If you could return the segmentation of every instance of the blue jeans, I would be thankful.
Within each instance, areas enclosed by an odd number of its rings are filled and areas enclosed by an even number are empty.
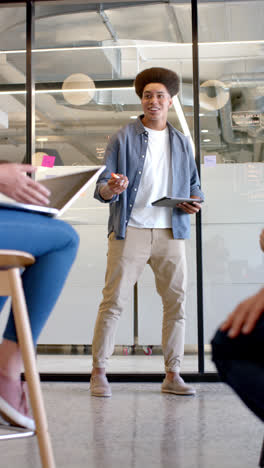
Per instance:
[[[36,263],[25,269],[22,274],[22,279],[30,320],[34,344],[36,344],[39,336],[59,296],[76,255],[79,243],[79,236],[71,226],[65,222],[42,215],[20,211],[0,209],[0,249],[12,249],[25,251],[33,255],[36,259]],[[17,341],[15,326],[12,310],[11,311],[4,334],[4,338],[13,341]],[[5,297],[0,297],[0,312],[7,298]]]
[[[263,354],[264,332],[264,316],[263,314],[253,331],[248,335],[239,334],[238,337],[232,339],[228,337],[227,333],[218,330],[212,341],[212,358],[218,370],[221,380],[230,385],[246,405],[264,422],[264,361]]]

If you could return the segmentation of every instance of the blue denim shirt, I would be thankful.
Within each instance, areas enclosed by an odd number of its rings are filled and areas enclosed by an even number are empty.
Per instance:
[[[128,222],[136,197],[140,182],[146,155],[148,140],[148,133],[145,129],[141,121],[142,115],[137,120],[129,124],[122,128],[111,138],[106,150],[104,163],[107,167],[98,178],[94,195],[96,199],[104,203],[110,203],[110,212],[108,224],[108,235],[113,231],[118,239],[124,239]],[[187,198],[191,196],[197,196],[204,198],[202,191],[200,189],[200,182],[189,138],[185,136],[174,128],[169,122],[168,124],[171,154],[172,188],[171,197],[178,197]],[[102,185],[106,184],[111,177],[112,172],[127,175],[129,182],[128,188],[121,195],[116,195],[110,200],[105,200],[101,197],[99,192]],[[185,239],[190,237],[190,215],[175,207],[172,211],[172,230],[174,238]]]

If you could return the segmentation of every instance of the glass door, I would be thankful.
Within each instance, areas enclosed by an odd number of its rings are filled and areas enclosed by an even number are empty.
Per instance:
[[[204,299],[205,327],[205,343],[208,350],[213,333],[226,316],[230,313],[237,303],[258,290],[263,283],[264,273],[264,258],[259,246],[259,235],[263,226],[264,193],[263,189],[264,175],[264,119],[264,100],[263,96],[264,82],[264,68],[263,49],[264,45],[263,26],[264,5],[262,1],[244,2],[223,2],[199,2],[199,30],[200,108],[202,162],[202,181],[207,200],[203,210]],[[211,365],[208,359],[206,369],[211,371]]]

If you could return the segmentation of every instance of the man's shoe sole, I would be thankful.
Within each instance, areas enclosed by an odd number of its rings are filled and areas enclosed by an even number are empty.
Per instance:
[[[161,389],[162,394],[163,393],[167,393],[179,395],[188,396],[192,396],[196,394],[196,391],[188,392],[173,391],[171,390]]]
[[[112,392],[111,394],[103,394],[99,393],[91,392],[91,396],[100,397],[110,397],[112,396]]]

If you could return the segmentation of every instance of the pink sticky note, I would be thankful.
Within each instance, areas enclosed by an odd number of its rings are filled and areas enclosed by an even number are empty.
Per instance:
[[[56,158],[55,156],[45,155],[43,155],[43,157],[42,161],[41,166],[48,167],[53,167],[55,162],[55,158]]]

